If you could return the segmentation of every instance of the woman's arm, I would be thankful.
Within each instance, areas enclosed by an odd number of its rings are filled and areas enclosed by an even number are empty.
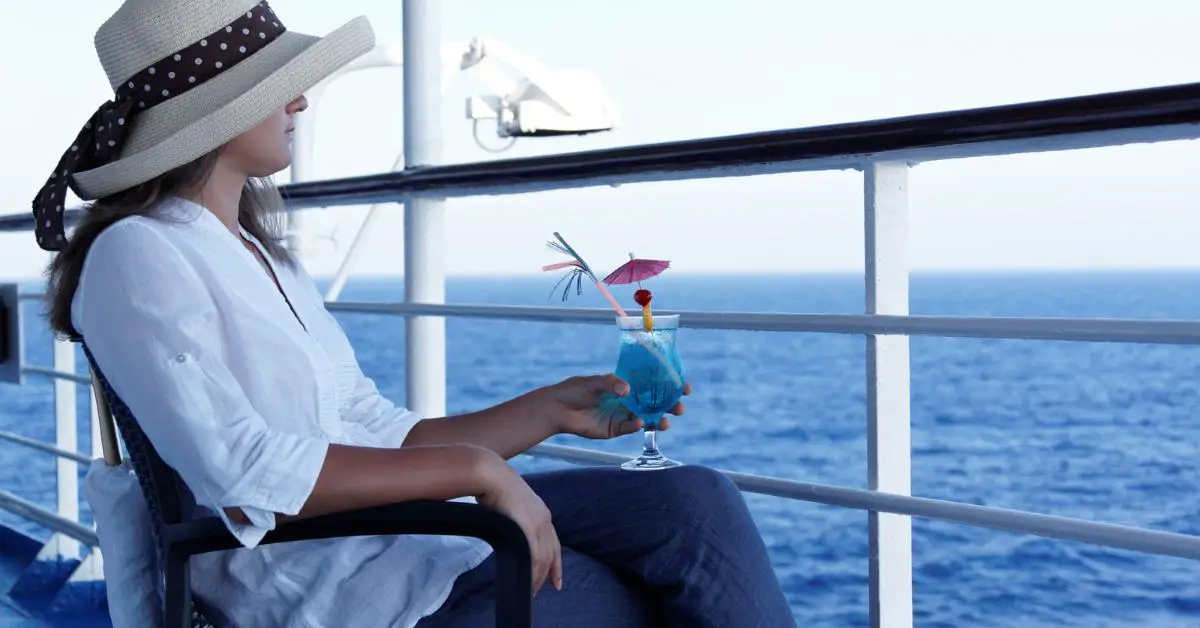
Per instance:
[[[495,474],[497,464],[504,463],[495,453],[481,447],[458,445],[388,449],[330,444],[313,487],[306,500],[295,515],[275,514],[276,521],[282,522],[412,500],[430,500],[443,501],[469,496],[478,497],[491,490],[490,481]],[[251,521],[240,507],[228,507],[223,510],[230,520],[242,525],[250,525]]]
[[[314,487],[295,519],[413,500],[448,500],[466,496],[478,497],[489,491],[489,477],[502,462],[492,451],[468,445],[456,445],[394,449],[359,447],[334,444],[330,446]]]
[[[445,500],[468,495],[477,497],[480,504],[496,509],[513,519],[522,529],[530,545],[533,589],[535,593],[548,577],[555,589],[562,589],[561,546],[553,526],[549,510],[518,474],[492,451],[480,447],[461,445],[391,449],[331,445],[315,485],[307,500],[295,517],[278,517],[282,520],[306,518],[330,513],[414,500]]]
[[[503,458],[508,459],[525,451],[556,433],[556,427],[553,421],[537,411],[535,396],[540,393],[534,391],[484,410],[457,416],[421,420],[412,427],[402,444],[403,448],[445,445],[453,443],[466,444],[482,447],[494,452]]]
[[[423,419],[408,409],[397,406],[380,393],[372,380],[354,363],[357,381],[354,392],[340,414],[355,442],[363,445],[388,449],[465,444],[487,448],[507,460],[557,433],[557,426],[547,413],[539,410],[537,399],[541,394],[540,389],[478,412],[448,417]]]
[[[317,481],[306,502],[295,518],[300,518],[412,500],[444,500],[467,495],[476,496],[480,504],[497,510],[511,518],[521,527],[530,545],[533,592],[537,591],[547,578],[556,589],[562,589],[561,547],[548,508],[518,474],[493,452],[480,447],[460,445],[395,449],[365,448],[331,445]]]

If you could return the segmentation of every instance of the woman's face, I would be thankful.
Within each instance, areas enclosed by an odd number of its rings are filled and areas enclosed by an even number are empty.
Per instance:
[[[287,168],[291,162],[291,143],[294,126],[293,116],[307,108],[308,103],[305,97],[301,95],[274,113],[260,124],[230,141],[222,150],[221,159],[225,160],[230,168],[249,177],[267,177]]]

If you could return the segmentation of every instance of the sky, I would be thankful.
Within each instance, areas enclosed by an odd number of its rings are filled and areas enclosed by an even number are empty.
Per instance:
[[[441,0],[443,40],[464,42],[488,34],[552,67],[587,67],[596,72],[622,109],[622,125],[612,132],[583,137],[522,139],[509,151],[494,155],[475,146],[463,101],[484,88],[466,75],[456,76],[442,103],[446,161],[470,162],[851,121],[1198,81],[1200,3],[1188,0],[963,2],[936,0],[829,2],[774,0],[700,3],[693,0]],[[846,171],[632,185],[447,201],[447,270],[451,275],[528,274],[557,259],[543,244],[560,230],[595,266],[615,266],[629,254],[672,260],[673,273],[731,273],[860,271],[863,265],[862,176]],[[936,162],[919,165],[910,174],[910,259],[914,270],[1200,267],[1200,217],[1194,183],[1200,143],[1183,142]],[[115,0],[0,1],[0,24],[25,24],[0,38],[5,97],[0,105],[0,214],[27,213],[32,195],[86,119],[111,94],[91,43],[95,29],[120,4]],[[401,70],[377,69],[346,76],[324,94],[317,118],[317,177],[363,175],[389,169],[402,147]],[[369,16],[380,43],[401,41],[400,0],[275,0],[272,5],[290,30],[323,35],[357,14]],[[310,223],[328,236],[306,264],[317,276],[333,274],[365,215],[365,207],[318,210]],[[388,204],[355,268],[359,275],[395,275],[403,272],[402,207]],[[47,259],[28,233],[0,235],[0,278],[37,278]],[[486,139],[500,143],[487,126]]]

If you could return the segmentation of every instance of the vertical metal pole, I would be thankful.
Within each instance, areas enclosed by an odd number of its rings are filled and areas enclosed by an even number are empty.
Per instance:
[[[102,457],[108,466],[119,466],[122,461],[122,453],[113,417],[106,401],[103,400],[103,395],[99,379],[95,371],[91,371],[92,385],[91,403],[93,426],[93,459]]]
[[[77,382],[62,378],[55,378],[53,385],[56,422],[56,446],[67,451],[78,452],[77,419]],[[78,466],[75,461],[64,458],[56,458],[57,484],[57,509],[60,516],[74,522],[79,522]],[[55,339],[53,347],[53,365],[56,372],[76,373],[75,345],[69,341]],[[77,559],[80,555],[79,542],[60,534],[54,536],[58,542],[57,552],[60,557],[66,559]]]
[[[101,420],[101,414],[98,400],[95,393],[99,388],[93,383],[92,394],[89,394],[89,404],[91,444],[91,458],[96,459],[105,457],[104,445],[100,422]],[[93,382],[97,381],[93,376]]]
[[[441,89],[441,29],[439,0],[404,0],[402,7],[403,26],[404,154],[410,168],[440,164],[442,158]],[[405,201],[405,299],[411,303],[441,304],[445,302],[444,250],[444,203],[443,199],[409,198]],[[406,318],[406,406],[424,417],[444,416],[446,378],[445,323],[442,317],[415,316]]]
[[[910,394],[909,338],[902,335],[867,335],[868,489],[899,495],[911,495]],[[864,171],[866,314],[908,315],[909,309],[908,213],[907,186],[908,167],[906,163],[871,163]],[[913,627],[911,516],[869,512],[869,585],[871,625],[876,628],[909,628]]]

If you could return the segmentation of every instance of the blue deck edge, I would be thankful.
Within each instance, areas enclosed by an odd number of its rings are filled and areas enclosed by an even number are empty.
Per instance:
[[[101,579],[71,579],[82,562],[80,559],[38,559],[47,541],[0,523],[0,626],[27,626],[31,628],[67,628],[82,627],[111,628],[105,582]],[[89,552],[85,549],[85,559]]]

